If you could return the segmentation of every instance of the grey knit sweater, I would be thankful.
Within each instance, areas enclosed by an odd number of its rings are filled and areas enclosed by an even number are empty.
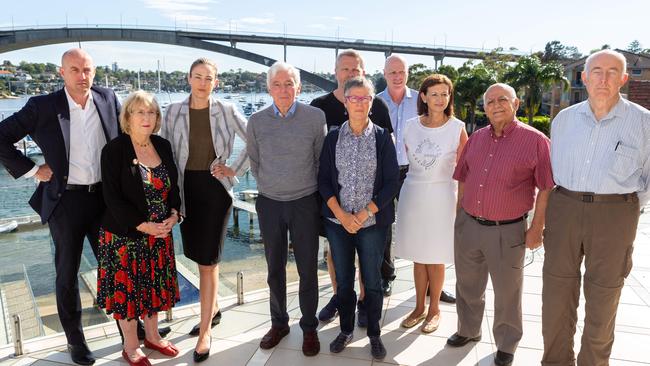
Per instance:
[[[274,110],[273,105],[252,115],[247,123],[247,150],[250,161],[251,170],[257,181],[258,192],[266,197],[280,201],[289,201],[304,197],[317,191],[317,175],[319,158],[326,131],[326,122],[324,113],[320,109],[297,102],[295,113],[284,118],[276,115]]]

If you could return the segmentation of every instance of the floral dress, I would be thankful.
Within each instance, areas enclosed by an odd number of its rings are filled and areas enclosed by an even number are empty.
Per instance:
[[[175,262],[173,240],[171,234],[162,240],[147,234],[138,239],[117,235],[102,228],[100,230],[97,298],[99,306],[116,319],[133,319],[147,315],[151,316],[157,312],[169,310],[180,299]],[[142,178],[150,222],[161,222],[166,218],[169,211],[167,197],[171,187],[169,175],[165,165],[161,164],[154,168],[139,166]]]

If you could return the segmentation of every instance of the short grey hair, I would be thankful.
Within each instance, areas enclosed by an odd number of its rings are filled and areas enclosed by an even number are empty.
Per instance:
[[[485,105],[486,101],[486,96],[488,92],[492,89],[496,87],[500,87],[506,90],[510,95],[511,96],[511,100],[517,99],[517,95],[515,89],[511,86],[507,84],[503,83],[497,83],[490,85],[486,90],[483,95],[483,102]]]
[[[292,65],[281,61],[276,61],[269,69],[267,75],[267,87],[270,88],[272,79],[275,77],[278,72],[282,71],[286,71],[291,77],[296,85],[300,85],[301,82],[299,70]]]
[[[591,64],[596,57],[603,55],[608,55],[613,56],[619,60],[622,64],[623,68],[621,69],[622,73],[627,73],[627,60],[623,54],[619,52],[609,49],[605,49],[596,52],[587,57],[585,64],[585,72],[589,73]]]
[[[342,51],[337,55],[335,64],[335,68],[338,68],[339,63],[341,58],[344,57],[352,57],[358,60],[360,65],[361,69],[365,71],[365,66],[364,61],[361,55],[357,50],[351,49],[347,49]]]
[[[375,90],[373,84],[369,80],[364,77],[354,77],[346,81],[344,85],[344,96],[348,96],[349,90],[353,88],[363,88],[367,89],[370,95],[374,98],[375,94]]]

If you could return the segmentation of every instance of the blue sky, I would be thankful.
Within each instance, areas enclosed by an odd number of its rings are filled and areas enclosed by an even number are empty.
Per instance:
[[[446,0],[376,1],[357,0],[301,1],[276,0],[272,1],[244,0],[146,0],[80,1],[8,0],[3,3],[0,18],[0,28],[73,24],[121,24],[128,26],[184,27],[205,29],[279,33],[387,41],[456,46],[491,49],[499,46],[527,51],[540,51],[549,40],[560,40],[563,44],[577,46],[583,54],[606,43],[624,49],[635,38],[646,48],[650,48],[650,32],[647,27],[647,16],[650,12],[650,1],[624,0],[616,2],[600,0],[581,1],[549,0],[535,2],[507,0],[496,1],[484,0],[450,1]],[[119,66],[132,69],[155,70],[158,59],[166,71],[183,70],[197,57],[206,56],[215,60],[222,70],[241,68],[261,72],[265,68],[247,61],[207,51],[171,46],[124,42],[95,42],[82,44],[93,56],[97,65],[108,65],[116,61]],[[287,61],[310,71],[333,71],[334,50],[289,47]],[[61,53],[77,44],[61,44],[0,54],[0,60],[59,63]],[[282,48],[278,46],[242,45],[237,47],[278,59],[282,59]],[[383,68],[383,53],[364,53],[368,72]],[[421,62],[433,67],[433,58],[406,56],[410,63]],[[459,65],[464,60],[446,59],[445,63]]]

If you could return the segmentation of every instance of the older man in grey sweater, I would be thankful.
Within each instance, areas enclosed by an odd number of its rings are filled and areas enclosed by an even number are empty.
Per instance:
[[[273,105],[251,116],[247,126],[247,148],[252,172],[256,179],[260,195],[256,203],[260,229],[264,242],[268,273],[267,281],[270,289],[270,304],[272,327],[261,340],[260,347],[264,349],[274,348],[289,331],[286,298],[287,229],[290,233],[297,268],[300,280],[299,289],[299,301],[302,314],[300,325],[303,332],[302,352],[307,356],[316,355],[320,349],[316,328],[318,324],[316,314],[318,299],[317,261],[320,220],[317,187],[317,174],[319,157],[326,132],[326,121],[324,113],[319,109],[298,102],[294,99],[300,90],[300,77],[297,69],[285,63],[277,62],[269,70],[266,84],[273,99]]]

